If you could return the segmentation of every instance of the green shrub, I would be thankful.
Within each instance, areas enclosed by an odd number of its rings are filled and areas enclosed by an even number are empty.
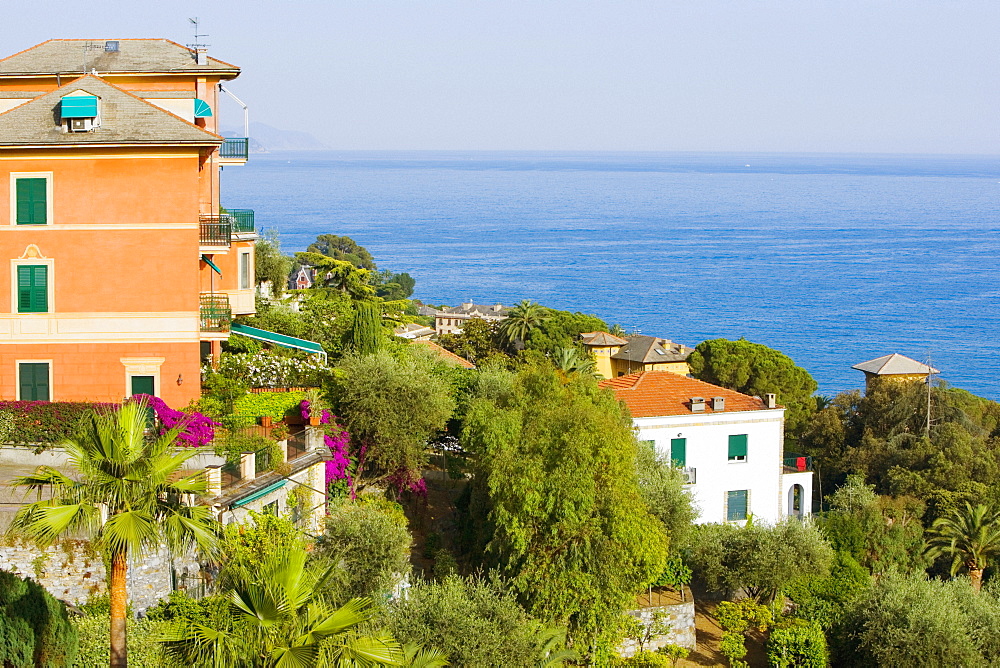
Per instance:
[[[233,413],[258,417],[269,416],[275,421],[279,421],[292,412],[297,410],[299,405],[306,393],[302,392],[272,392],[250,393],[243,396],[236,400],[233,405]]]
[[[331,503],[324,533],[317,541],[315,555],[327,558],[343,566],[347,596],[373,596],[389,592],[410,570],[409,555],[412,540],[405,515],[399,505],[376,497],[363,496],[355,501],[345,499]]]
[[[826,668],[828,661],[827,643],[823,631],[818,623],[795,620],[772,630],[767,643],[768,665],[777,668]]]
[[[629,658],[621,658],[616,661],[614,665],[619,666],[633,668],[669,668],[672,664],[671,659],[660,653],[648,651],[642,651]]]
[[[13,574],[0,571],[0,664],[8,668],[30,668],[34,666],[45,668],[58,668],[72,665],[77,653],[77,633],[69,620],[65,606],[32,580],[20,578]]]
[[[108,613],[87,615],[73,622],[79,634],[79,653],[73,668],[107,668],[110,654],[109,637],[110,619]],[[127,621],[128,661],[129,668],[161,668],[166,665],[157,640],[159,623],[146,619],[134,619],[130,617]]]
[[[112,408],[115,404],[108,404],[88,402],[0,401],[0,411],[10,415],[10,424],[6,425],[11,432],[8,437],[13,443],[38,443],[51,444],[60,442],[73,436],[81,420],[94,409],[100,407]]]
[[[690,584],[692,576],[692,570],[685,565],[680,556],[674,556],[668,557],[664,570],[660,575],[653,583],[654,586],[665,586],[675,590],[680,590],[682,586]]]
[[[409,589],[407,597],[390,605],[387,614],[387,627],[401,643],[414,643],[444,651],[452,666],[472,666],[483,668],[539,665],[539,640],[545,625],[530,616],[498,582],[481,579],[464,580],[456,575],[439,582],[417,584]]]

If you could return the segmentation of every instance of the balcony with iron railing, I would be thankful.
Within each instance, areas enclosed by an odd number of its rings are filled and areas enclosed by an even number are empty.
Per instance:
[[[812,457],[794,453],[786,453],[783,459],[784,473],[808,472],[813,471],[813,464]]]
[[[232,312],[227,294],[209,293],[202,293],[200,297],[200,328],[202,332],[229,332],[232,320]]]
[[[235,234],[246,235],[255,233],[254,210],[248,209],[226,209],[232,223],[232,232]]]
[[[226,247],[230,247],[233,231],[233,224],[231,216],[227,214],[212,215],[208,214],[202,214],[199,218],[199,224],[200,233],[199,240],[201,246]]]
[[[225,138],[219,150],[219,156],[223,164],[243,164],[248,160],[249,150],[249,138]]]

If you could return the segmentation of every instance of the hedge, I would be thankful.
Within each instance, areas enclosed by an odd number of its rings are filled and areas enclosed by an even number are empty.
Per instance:
[[[73,436],[81,419],[92,410],[98,407],[117,408],[117,404],[85,402],[4,401],[0,401],[0,412],[8,415],[12,418],[11,433],[2,440],[15,443],[57,443]]]
[[[32,580],[21,578],[11,573],[0,571],[0,665],[12,668],[62,668],[72,666],[77,656],[78,637],[77,631],[71,623],[65,606]]]
[[[300,392],[267,392],[251,393],[239,398],[233,404],[233,414],[256,416],[254,417],[270,416],[275,422],[284,418],[286,414],[297,408],[306,395],[306,391]]]

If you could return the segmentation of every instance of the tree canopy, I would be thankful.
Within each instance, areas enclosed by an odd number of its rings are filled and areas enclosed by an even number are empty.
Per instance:
[[[708,340],[699,344],[688,360],[692,374],[695,378],[753,396],[763,396],[768,393],[775,393],[778,403],[785,406],[786,434],[795,435],[815,410],[816,402],[812,395],[819,386],[806,370],[796,365],[793,360],[777,350],[742,339],[734,341],[723,339]]]
[[[373,271],[377,268],[374,259],[368,250],[358,244],[350,237],[331,234],[321,234],[307,249],[307,253],[320,254],[334,259],[348,262],[355,267]]]
[[[475,533],[473,548],[509,577],[513,587],[530,612],[543,619],[570,624],[582,638],[591,640],[613,631],[619,614],[633,601],[636,593],[659,575],[667,557],[668,540],[661,524],[649,511],[641,495],[635,466],[637,445],[630,420],[610,392],[599,390],[593,380],[577,375],[563,376],[550,367],[527,367],[514,376],[497,373],[489,390],[485,387],[470,401],[462,435],[462,447],[476,455],[478,463],[467,505],[467,520]]]

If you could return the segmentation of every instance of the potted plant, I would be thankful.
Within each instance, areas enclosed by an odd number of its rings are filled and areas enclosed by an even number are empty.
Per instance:
[[[269,415],[260,416],[260,425],[266,428],[272,426],[272,417]]]

